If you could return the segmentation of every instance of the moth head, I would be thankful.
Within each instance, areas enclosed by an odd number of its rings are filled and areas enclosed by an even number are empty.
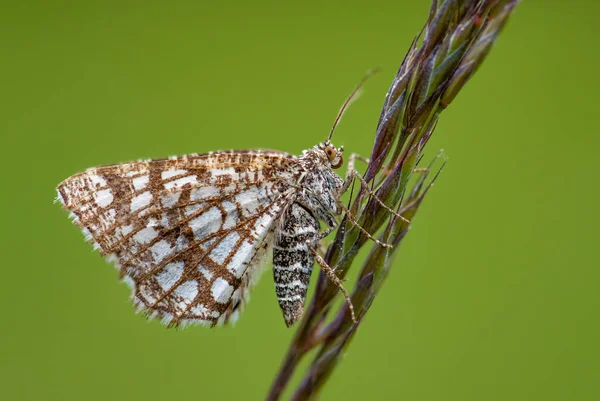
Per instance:
[[[343,152],[344,148],[342,147],[337,148],[328,140],[319,145],[319,147],[324,153],[333,169],[337,169],[343,165]]]

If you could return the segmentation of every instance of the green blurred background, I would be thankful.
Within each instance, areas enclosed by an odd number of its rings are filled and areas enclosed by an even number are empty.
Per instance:
[[[291,3],[251,2],[51,2],[3,4],[0,20],[1,65],[0,128],[2,148],[2,231],[0,397],[5,400],[255,400],[265,396],[294,331],[285,328],[275,297],[270,271],[265,274],[240,322],[233,328],[168,330],[133,313],[126,286],[117,282],[117,273],[94,252],[58,205],[52,203],[57,182],[87,167],[136,159],[221,149],[269,147],[296,153],[324,139],[344,98],[370,67],[382,67],[339,126],[335,142],[351,151],[368,155],[384,94],[413,37],[427,18],[429,3],[423,0],[373,2],[352,1]],[[433,157],[442,147],[451,160],[417,216],[387,282],[321,397],[325,400],[597,400],[600,396],[600,351],[598,242],[598,128],[594,119],[598,103],[598,2],[526,1],[520,5],[485,63],[442,117],[426,157]]]

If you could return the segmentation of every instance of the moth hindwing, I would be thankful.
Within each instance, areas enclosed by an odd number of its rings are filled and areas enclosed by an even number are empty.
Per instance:
[[[335,216],[341,213],[338,203],[345,183],[333,170],[342,164],[342,148],[336,149],[328,141],[317,145],[297,156],[275,151],[240,151],[218,152],[120,164],[88,169],[65,180],[57,188],[58,198],[95,248],[117,266],[124,281],[132,287],[134,304],[150,317],[160,317],[165,324],[172,326],[196,323],[210,326],[235,320],[247,300],[252,283],[256,281],[265,256],[273,246],[276,293],[287,325],[291,325],[301,317],[314,258],[308,247],[316,247],[321,237],[319,222],[324,222],[329,227],[335,227]]]

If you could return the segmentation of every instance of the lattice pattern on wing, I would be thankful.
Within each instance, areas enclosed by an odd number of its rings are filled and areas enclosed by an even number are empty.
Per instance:
[[[71,213],[75,223],[81,227],[88,240],[119,267],[122,277],[134,287],[134,303],[150,315],[161,317],[165,323],[172,325],[194,323],[213,325],[226,321],[238,311],[262,256],[271,240],[276,222],[295,191],[287,186],[296,172],[289,163],[295,158],[282,153],[270,152],[235,152],[231,151],[159,160],[144,161],[94,168],[68,178],[58,186],[58,198]]]

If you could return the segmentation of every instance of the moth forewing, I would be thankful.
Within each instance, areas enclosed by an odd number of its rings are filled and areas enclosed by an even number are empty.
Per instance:
[[[58,186],[58,198],[71,213],[75,222],[99,251],[115,262],[125,280],[134,284],[133,301],[151,316],[160,317],[166,324],[195,323],[211,325],[227,320],[243,303],[243,296],[254,279],[249,276],[259,269],[252,268],[282,212],[292,194],[283,183],[293,179],[293,157],[283,153],[257,152],[220,152],[160,160],[151,160],[94,168],[70,177]]]
[[[307,286],[314,259],[305,245],[318,242],[318,220],[330,222],[332,214],[338,213],[337,200],[342,180],[332,170],[332,160],[337,164],[341,155],[332,157],[331,149],[337,150],[328,143],[315,146],[298,157],[275,151],[230,151],[134,162],[93,168],[68,178],[58,186],[58,197],[90,242],[120,269],[122,278],[133,286],[133,302],[150,317],[158,317],[167,325],[198,323],[212,326],[233,319],[241,308],[267,251],[277,240],[282,247],[286,235],[296,238],[297,255],[293,255],[294,250],[287,248],[287,256],[297,259],[303,275],[277,275],[276,290],[287,323],[291,324],[301,316],[306,295],[301,286]],[[290,313],[284,297],[289,289],[298,302]],[[275,267],[283,267],[281,252]]]

